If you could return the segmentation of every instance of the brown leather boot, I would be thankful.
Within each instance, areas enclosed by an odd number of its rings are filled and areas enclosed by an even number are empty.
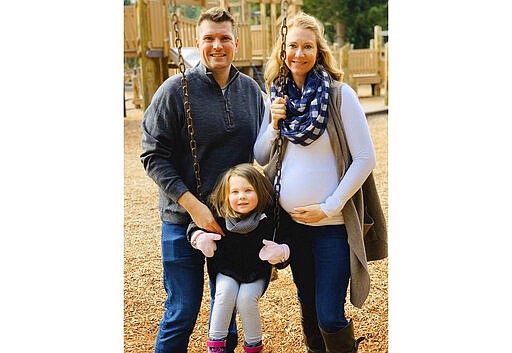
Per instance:
[[[302,324],[304,336],[304,341],[307,348],[307,353],[326,353],[326,350],[323,338],[318,325],[316,309],[314,305],[309,305],[301,303],[301,314]]]
[[[345,327],[338,331],[334,333],[328,333],[322,330],[321,331],[326,347],[328,353],[357,353],[359,343],[365,339],[363,336],[357,339],[354,338],[354,332],[353,323],[351,319],[349,324]]]

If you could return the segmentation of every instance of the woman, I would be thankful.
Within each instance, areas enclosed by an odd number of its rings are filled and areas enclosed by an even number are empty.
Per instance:
[[[271,95],[267,103],[266,115],[268,126],[262,126],[254,148],[256,161],[262,165],[275,163],[273,144],[280,130],[283,137],[282,168],[280,184],[280,204],[294,221],[289,231],[293,234],[290,246],[293,256],[290,263],[302,312],[302,323],[308,352],[348,353],[357,351],[359,343],[365,338],[355,339],[352,321],[348,321],[343,313],[349,278],[351,285],[351,302],[357,307],[361,307],[369,292],[369,277],[363,235],[362,186],[376,164],[375,154],[366,118],[353,89],[340,82],[342,75],[323,36],[323,27],[315,18],[303,13],[299,13],[289,20],[286,42],[286,79],[283,89],[284,98],[277,95],[281,42],[276,43],[265,71],[265,82]]]

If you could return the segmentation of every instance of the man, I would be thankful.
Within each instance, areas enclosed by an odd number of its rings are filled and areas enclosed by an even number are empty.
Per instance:
[[[203,289],[204,267],[204,256],[187,241],[186,232],[187,226],[192,219],[199,227],[214,233],[223,234],[213,215],[205,203],[205,198],[198,199],[192,155],[190,149],[183,92],[181,85],[181,75],[175,75],[164,82],[156,92],[142,122],[142,149],[141,160],[147,173],[159,186],[159,212],[162,223],[162,258],[164,274],[164,286],[167,293],[166,310],[160,324],[155,346],[155,353],[185,353],[200,309]],[[198,20],[196,45],[201,57],[200,65],[186,71],[189,87],[189,96],[200,171],[202,195],[208,196],[220,173],[237,164],[253,161],[253,147],[264,113],[264,102],[260,88],[251,78],[241,73],[232,65],[238,46],[235,21],[226,9],[212,8],[201,15]],[[215,242],[206,235],[202,235],[194,241],[215,248]],[[234,352],[237,337],[232,334],[228,337],[227,352]]]

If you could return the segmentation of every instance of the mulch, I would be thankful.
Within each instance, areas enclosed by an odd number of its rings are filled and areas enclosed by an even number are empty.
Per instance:
[[[124,353],[152,353],[160,319],[164,311],[165,292],[163,286],[162,277],[160,233],[160,221],[158,217],[157,202],[158,198],[156,185],[147,177],[138,157],[140,153],[142,111],[127,105],[127,115],[124,119],[124,153],[125,157],[124,222]],[[280,271],[277,280],[273,281],[260,301],[265,349],[266,353],[304,352],[300,319],[300,311],[289,267]],[[359,353],[388,353],[388,259],[369,263],[371,279],[371,292],[363,308],[358,309],[347,303],[345,308],[347,317],[354,320],[356,335],[367,337],[360,345]],[[374,172],[383,207],[386,215],[388,207],[387,172],[387,114],[371,115],[368,119],[377,155],[378,164]],[[196,326],[190,339],[189,352],[194,353],[205,352],[209,307],[209,288],[205,277],[204,295]],[[238,317],[240,343],[237,352],[242,352],[243,329]]]

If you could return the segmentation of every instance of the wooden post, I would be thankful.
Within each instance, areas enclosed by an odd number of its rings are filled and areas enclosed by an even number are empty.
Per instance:
[[[374,47],[373,48],[376,52],[378,56],[379,68],[379,73],[381,80],[382,86],[384,86],[385,68],[382,67],[386,64],[384,62],[384,57],[383,38],[381,34],[382,30],[382,26],[376,25],[374,27],[374,36],[373,43]],[[372,91],[374,86],[375,88],[374,92],[376,96],[380,96],[380,91],[381,85],[372,86]]]
[[[240,22],[246,24],[250,24],[251,17],[250,8],[250,4],[246,1],[248,0],[242,0],[240,6]]]
[[[295,15],[299,12],[300,12],[303,4],[303,1],[301,0],[290,0],[289,3],[288,9],[288,13],[289,17],[293,17]]]
[[[383,48],[383,38],[380,34],[381,31],[382,33],[382,27],[377,25],[375,25],[374,28],[374,49],[378,50],[380,52]]]
[[[296,13],[296,7],[293,1],[289,1],[288,10],[288,12],[287,13],[289,18],[293,17]]]
[[[384,71],[385,71],[384,75],[384,79],[385,97],[385,104],[387,107],[388,103],[388,46],[389,42],[387,42],[384,46],[385,60]]]
[[[336,36],[335,40],[339,47],[342,47],[345,43],[345,25],[344,23],[340,21],[337,21],[335,22],[336,26]]]
[[[134,69],[132,76],[133,96],[133,103],[136,108],[139,109],[141,108],[143,99],[142,100],[140,89],[141,85],[140,72],[140,67]]]
[[[351,83],[349,82],[350,74],[348,64],[348,53],[350,49],[350,43],[346,42],[344,46],[341,48],[340,53],[340,63],[343,73],[344,73],[343,78],[343,82],[347,83]]]
[[[162,49],[162,57],[148,57],[147,53],[150,48],[148,43],[152,41],[151,32],[151,27],[148,3],[150,1],[162,1],[160,0],[138,0],[136,4],[138,35],[140,61],[141,65],[141,82],[142,104],[142,109],[145,110],[149,105],[153,96],[157,89],[168,77],[168,57],[169,53],[165,53]]]
[[[276,41],[277,36],[276,29],[277,13],[276,4],[276,0],[271,0],[270,11],[270,31],[272,44],[275,40]]]
[[[264,62],[266,61],[268,56],[267,40],[267,36],[268,30],[267,32],[266,11],[266,5],[263,1],[261,2],[260,3],[260,19],[262,31],[261,33],[262,37],[262,47],[263,49],[262,54],[262,58]]]

